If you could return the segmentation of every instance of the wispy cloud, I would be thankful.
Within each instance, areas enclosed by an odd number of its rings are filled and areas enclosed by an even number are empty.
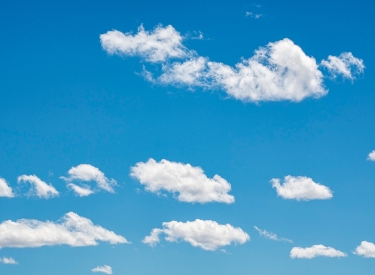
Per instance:
[[[0,258],[0,262],[4,264],[8,264],[13,265],[19,264],[18,263],[15,259],[11,258],[3,257],[4,258]]]
[[[17,178],[18,183],[27,182],[31,184],[32,186],[30,190],[30,194],[37,197],[46,199],[54,197],[59,196],[59,192],[50,184],[45,183],[45,182],[40,179],[35,175],[22,175]]]
[[[0,197],[4,197],[13,198],[15,196],[13,192],[11,187],[9,186],[7,182],[4,178],[0,178]]]
[[[260,229],[256,226],[254,226],[254,229],[262,236],[271,240],[278,241],[293,243],[293,241],[289,239],[285,238],[281,238],[276,235],[275,233]]]
[[[335,78],[340,75],[345,78],[352,80],[354,80],[356,75],[363,74],[365,67],[362,59],[355,58],[351,52],[345,52],[337,56],[328,55],[328,60],[323,60],[320,65],[324,67],[331,73],[331,75]]]
[[[258,19],[264,16],[262,15],[264,14],[259,14],[252,12],[248,12],[248,11],[244,14],[247,16],[253,18]]]

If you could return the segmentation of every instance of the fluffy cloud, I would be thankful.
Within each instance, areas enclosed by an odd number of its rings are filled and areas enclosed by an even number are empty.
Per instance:
[[[375,161],[375,150],[371,151],[373,152],[370,152],[367,159],[373,161]]]
[[[254,226],[254,229],[262,236],[269,239],[277,241],[289,242],[292,243],[293,241],[289,239],[283,238],[278,237],[275,233],[269,232],[265,230],[260,229],[256,226]]]
[[[292,258],[304,258],[311,259],[319,256],[328,257],[346,257],[347,255],[346,253],[342,252],[331,247],[327,247],[323,245],[314,245],[311,247],[303,248],[299,247],[295,247],[291,249],[290,256]]]
[[[40,198],[50,198],[55,197],[59,195],[59,192],[50,184],[48,184],[39,179],[36,175],[22,175],[17,178],[18,183],[25,182],[29,182],[32,186],[31,190],[31,194],[36,196]]]
[[[109,192],[114,193],[113,185],[114,186],[118,184],[114,179],[110,179],[106,178],[104,173],[97,168],[89,164],[80,164],[79,166],[73,167],[68,171],[69,177],[59,177],[64,180],[68,183],[68,188],[70,188],[80,196],[87,196],[95,192],[86,185],[79,186],[71,182],[73,181],[81,181],[88,182],[92,181],[96,182],[99,189],[105,190]]]
[[[19,263],[14,259],[13,258],[9,258],[3,257],[4,258],[0,258],[0,262],[4,264],[9,264],[14,265]]]
[[[95,268],[92,269],[92,272],[100,272],[108,274],[112,274],[112,268],[110,266],[106,265],[102,266],[99,266]]]
[[[310,178],[301,176],[295,177],[289,175],[284,178],[284,182],[282,186],[280,183],[280,179],[271,179],[272,187],[276,189],[278,195],[285,199],[307,200],[322,199],[329,199],[333,197],[332,191],[327,187],[318,183],[316,183]]]
[[[137,55],[143,57],[146,61],[155,62],[165,61],[170,58],[183,58],[188,56],[189,54],[187,50],[182,44],[183,37],[170,25],[165,27],[158,26],[151,32],[145,31],[142,25],[138,29],[138,33],[134,35],[130,33],[123,33],[117,30],[109,31],[107,33],[100,35],[100,39],[102,47],[107,53],[112,54],[127,55],[132,56]]]
[[[360,245],[355,249],[354,254],[356,254],[362,256],[366,258],[375,258],[375,244],[370,242],[364,241],[362,241]]]
[[[194,167],[189,164],[178,163],[169,161],[164,159],[158,162],[151,158],[146,163],[140,162],[131,168],[131,176],[139,180],[141,184],[145,185],[146,190],[157,194],[163,190],[173,193],[178,193],[177,198],[179,201],[195,203],[196,202],[201,203],[214,202],[233,203],[235,198],[227,193],[231,190],[231,185],[224,179],[218,175],[216,175],[212,178],[208,178],[200,167]]]
[[[74,247],[81,246],[91,246],[98,245],[98,241],[108,242],[112,244],[125,243],[129,242],[123,237],[100,226],[94,225],[91,220],[80,216],[72,212],[69,212],[57,223],[49,221],[44,222],[30,219],[23,219],[15,221],[8,220],[1,223],[0,226],[0,248],[7,247],[16,247],[20,248],[25,247],[34,247],[58,245],[69,245]]]
[[[322,66],[327,68],[334,78],[341,74],[345,78],[349,79],[354,80],[354,76],[363,73],[365,67],[363,64],[363,60],[354,57],[351,52],[344,52],[337,57],[329,55],[327,60],[323,60],[321,63]]]
[[[12,189],[8,184],[4,178],[0,178],[0,197],[7,197],[11,198],[15,196],[14,195]]]
[[[138,55],[150,62],[157,62],[164,61],[161,70],[161,75],[154,77],[151,72],[144,70],[143,74],[146,79],[155,83],[168,84],[179,86],[186,86],[190,88],[199,87],[206,89],[216,89],[225,91],[228,95],[239,100],[252,102],[267,101],[276,101],[287,100],[297,102],[309,97],[318,98],[328,93],[323,84],[323,73],[319,70],[319,66],[314,58],[306,55],[302,49],[291,40],[286,38],[282,40],[268,43],[265,47],[260,47],[251,58],[242,60],[233,67],[219,62],[211,62],[209,58],[200,56],[194,51],[186,49],[182,44],[182,36],[171,26],[164,27],[158,26],[153,32],[146,32],[141,25],[136,35],[126,34],[116,31],[111,31],[101,35],[102,46],[109,54]],[[351,53],[344,53],[337,57],[331,56],[321,62],[320,66],[327,68],[330,73],[334,75],[341,74],[349,78],[354,79],[353,75],[364,71],[363,61],[354,57]],[[171,57],[181,59],[180,62],[169,63]],[[245,15],[259,18],[261,14],[248,13]]]
[[[232,243],[236,243],[243,244],[251,239],[249,235],[240,228],[236,228],[229,224],[222,225],[210,220],[200,220],[198,219],[194,221],[182,222],[174,221],[163,223],[163,229],[159,229],[157,228],[152,230],[151,235],[144,238],[143,243],[153,246],[160,242],[159,234],[163,233],[166,235],[165,239],[170,242],[177,242],[180,240],[190,243],[193,247],[199,247],[205,250],[215,250],[221,247],[229,245]]]

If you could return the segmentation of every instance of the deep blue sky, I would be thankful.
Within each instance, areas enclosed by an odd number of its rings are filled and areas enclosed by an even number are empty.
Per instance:
[[[375,149],[375,79],[374,61],[375,37],[374,3],[369,1],[260,1],[255,3],[244,1],[112,1],[14,1],[3,3],[0,12],[1,43],[0,88],[0,176],[6,179],[14,190],[18,190],[17,177],[22,174],[34,174],[59,189],[60,197],[46,200],[21,196],[12,199],[0,198],[0,221],[25,218],[56,221],[70,210],[128,239],[132,244],[111,245],[106,243],[93,247],[56,246],[37,248],[0,248],[0,257],[13,257],[20,263],[16,266],[0,264],[0,274],[91,274],[91,268],[105,264],[112,266],[114,274],[322,274],[373,274],[375,261],[351,254],[363,239],[375,243],[375,184],[375,163],[366,160],[368,153]],[[233,65],[243,57],[248,59],[258,47],[287,37],[302,48],[306,54],[319,60],[347,51],[364,60],[365,72],[355,81],[325,79],[328,95],[318,99],[306,99],[299,103],[277,102],[246,103],[226,97],[224,93],[150,84],[139,75],[144,64],[141,58],[110,56],[100,46],[99,35],[113,29],[125,32],[135,32],[140,24],[150,31],[158,24],[171,25],[183,35],[203,32],[205,40],[185,40],[184,45],[213,60]],[[218,174],[230,182],[236,202],[230,205],[217,203],[189,204],[147,193],[137,181],[129,177],[130,167],[149,158],[170,160],[202,167],[209,177]],[[228,253],[205,251],[185,243],[171,243],[164,241],[153,249],[140,241],[163,222],[208,219],[240,227],[252,237],[249,243],[225,248]],[[74,196],[59,177],[64,176],[71,167],[82,163],[91,164],[119,182],[115,194],[100,193],[84,198]],[[330,200],[302,202],[279,198],[269,182],[271,178],[282,178],[287,175],[307,176],[333,189],[334,198]],[[291,259],[288,254],[293,246],[307,247],[315,244],[324,244],[348,253],[346,258]],[[263,238],[253,229],[254,225],[294,240],[293,244],[273,241]],[[263,17],[256,19],[244,16],[246,12],[262,13]]]

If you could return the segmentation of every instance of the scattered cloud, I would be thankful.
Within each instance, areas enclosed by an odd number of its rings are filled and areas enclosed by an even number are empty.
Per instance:
[[[216,175],[212,178],[208,178],[200,167],[196,167],[186,164],[175,162],[171,162],[164,159],[157,163],[154,159],[150,158],[147,162],[138,162],[135,166],[131,167],[131,176],[139,180],[141,184],[145,185],[145,189],[150,192],[159,193],[163,190],[174,194],[178,193],[177,197],[178,201],[194,203],[196,202],[201,203],[214,202],[233,203],[235,198],[227,193],[231,190],[231,185],[224,179],[218,175]]]
[[[59,192],[50,184],[48,184],[44,182],[35,175],[22,175],[17,178],[18,183],[24,182],[28,182],[33,186],[30,190],[30,194],[36,196],[40,198],[46,198],[46,199],[54,197],[59,196]]]
[[[163,223],[163,229],[156,228],[152,230],[150,236],[144,237],[143,243],[153,246],[160,242],[159,235],[162,233],[166,234],[165,239],[170,242],[177,242],[180,240],[190,243],[193,247],[199,247],[205,250],[210,250],[212,251],[224,246],[230,245],[232,243],[236,243],[243,244],[250,240],[250,236],[240,228],[236,228],[229,224],[221,225],[214,221],[198,219],[194,221],[182,222],[174,221]]]
[[[11,187],[9,186],[7,182],[4,178],[0,178],[0,197],[6,197],[13,198],[14,196],[14,194]]]
[[[263,17],[263,14],[258,14],[251,12],[246,12],[246,14],[245,12],[246,16],[248,16],[252,18],[259,19],[261,17]]]
[[[364,241],[362,241],[360,245],[355,249],[354,254],[365,257],[366,258],[375,258],[375,244],[370,242]]]
[[[92,272],[100,272],[108,274],[114,274],[112,273],[112,269],[111,267],[107,265],[102,265],[104,266],[99,266],[95,268],[92,269]]]
[[[0,263],[14,265],[18,264],[18,263],[15,259],[11,258],[2,257],[4,258],[0,258]]]
[[[116,180],[107,178],[104,173],[97,168],[89,164],[80,164],[79,166],[73,167],[68,171],[69,177],[59,177],[64,180],[68,183],[68,188],[71,188],[77,195],[82,196],[87,196],[95,192],[86,185],[79,186],[71,182],[75,181],[88,182],[93,181],[97,183],[97,188],[113,193],[114,193],[113,185],[114,186],[118,185],[117,184]]]
[[[112,244],[127,243],[129,242],[123,237],[98,225],[94,225],[91,220],[80,216],[73,212],[69,212],[57,223],[49,221],[44,222],[31,219],[22,219],[15,221],[8,220],[1,223],[0,226],[0,248],[9,247],[23,248],[24,247],[34,247],[60,245],[68,245],[73,247],[82,246],[93,246],[98,245],[98,241],[107,242]]]
[[[310,178],[302,176],[294,177],[289,175],[284,177],[284,182],[281,186],[280,179],[271,179],[272,187],[275,188],[278,195],[285,199],[307,200],[325,199],[329,199],[333,197],[332,191],[327,187],[318,183],[316,183]]]
[[[138,29],[138,33],[134,35],[130,33],[123,33],[117,30],[109,31],[107,33],[100,35],[100,39],[102,47],[108,54],[114,54],[134,56],[140,56],[150,62],[163,62],[171,58],[184,58],[189,56],[189,52],[182,44],[183,37],[170,25],[165,27],[157,26],[152,32],[145,31],[145,30],[142,24]]]
[[[371,151],[373,152],[370,152],[367,159],[371,161],[375,161],[375,150]]]
[[[260,229],[256,226],[254,226],[254,229],[262,236],[269,239],[277,241],[281,241],[286,242],[293,243],[293,241],[289,239],[283,238],[278,237],[275,233],[269,232],[265,230]]]
[[[293,247],[290,253],[290,257],[293,258],[302,258],[311,259],[319,256],[328,257],[346,257],[347,255],[346,253],[342,252],[331,247],[327,247],[323,245],[314,245],[311,247],[304,248],[298,247]]]
[[[335,78],[340,75],[345,78],[349,79],[354,80],[356,75],[363,73],[365,67],[362,60],[354,57],[351,52],[345,52],[337,56],[328,55],[328,60],[324,60],[321,62],[321,66],[325,67],[331,74],[333,78]]]

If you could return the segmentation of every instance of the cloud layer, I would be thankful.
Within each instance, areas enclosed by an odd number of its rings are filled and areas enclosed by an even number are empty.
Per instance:
[[[10,198],[14,197],[14,194],[11,187],[9,186],[7,182],[4,178],[0,178],[0,197],[8,197]]]
[[[272,187],[275,188],[278,195],[285,199],[307,200],[324,199],[329,199],[333,197],[332,191],[327,187],[318,183],[316,183],[310,178],[302,176],[294,177],[289,175],[284,177],[284,182],[281,186],[280,179],[271,179]]]
[[[366,258],[375,258],[375,244],[370,242],[364,241],[362,241],[360,245],[355,249],[354,254],[356,254],[362,256]]]
[[[346,253],[342,252],[331,247],[327,247],[323,245],[313,245],[313,246],[305,248],[299,247],[293,247],[290,253],[290,257],[293,258],[302,258],[311,259],[319,256],[328,257],[346,257],[347,255]]]
[[[99,266],[95,268],[92,269],[92,272],[99,272],[108,274],[112,274],[112,268],[110,266],[106,265],[102,266]]]
[[[164,222],[162,230],[157,228],[153,229],[150,235],[144,238],[143,243],[153,246],[160,242],[159,235],[164,232],[165,236],[165,239],[170,242],[177,242],[180,240],[190,243],[193,247],[199,247],[205,250],[215,250],[221,247],[229,245],[233,243],[243,244],[251,239],[249,235],[240,228],[236,228],[229,224],[221,225],[214,221],[197,219],[196,221],[180,222],[176,221]]]
[[[319,65],[314,58],[306,55],[302,49],[291,40],[286,38],[275,42],[271,42],[255,51],[254,55],[247,59],[243,59],[233,67],[219,62],[213,62],[207,57],[199,56],[195,51],[189,50],[182,44],[184,38],[170,25],[165,27],[158,26],[151,32],[145,31],[141,25],[136,35],[122,33],[118,31],[110,31],[100,36],[102,47],[107,53],[134,56],[136,55],[151,63],[162,62],[161,74],[155,77],[151,72],[144,70],[144,75],[146,79],[155,83],[189,87],[190,88],[199,87],[212,90],[222,90],[232,97],[244,101],[256,102],[263,101],[276,101],[287,100],[297,102],[309,97],[318,98],[327,94],[323,81],[324,76],[319,66],[325,67],[334,78],[338,75],[354,80],[354,75],[363,73],[364,69],[363,61],[355,57],[349,52],[343,53],[338,57],[329,55],[328,60],[323,60]],[[247,13],[259,19],[260,14]],[[179,62],[170,62],[170,58],[182,60]]]
[[[44,182],[35,175],[22,175],[17,178],[18,183],[24,182],[28,182],[33,186],[30,190],[30,194],[36,196],[40,198],[46,198],[46,199],[54,197],[59,196],[59,192],[50,184],[48,184]]]
[[[15,221],[8,220],[1,223],[0,226],[0,248],[9,247],[34,247],[60,245],[79,246],[91,246],[98,245],[98,241],[107,242],[112,244],[127,243],[129,242],[123,237],[100,226],[94,225],[91,220],[80,216],[72,212],[68,212],[58,223],[48,221],[44,222],[36,220],[27,219],[23,219]]]
[[[259,235],[269,239],[271,240],[280,241],[286,242],[293,243],[293,241],[289,239],[283,238],[278,237],[275,233],[269,232],[265,230],[260,229],[256,226],[254,226],[254,228],[257,232],[258,230]]]
[[[177,198],[180,201],[194,203],[196,202],[201,203],[214,202],[233,203],[235,198],[227,193],[231,190],[231,185],[224,179],[218,175],[216,175],[212,178],[208,178],[200,167],[194,167],[189,164],[178,163],[169,161],[164,159],[158,162],[151,158],[146,162],[140,162],[131,168],[131,176],[139,180],[141,184],[145,185],[146,190],[154,193],[158,193],[164,190],[173,194],[178,193]]]

